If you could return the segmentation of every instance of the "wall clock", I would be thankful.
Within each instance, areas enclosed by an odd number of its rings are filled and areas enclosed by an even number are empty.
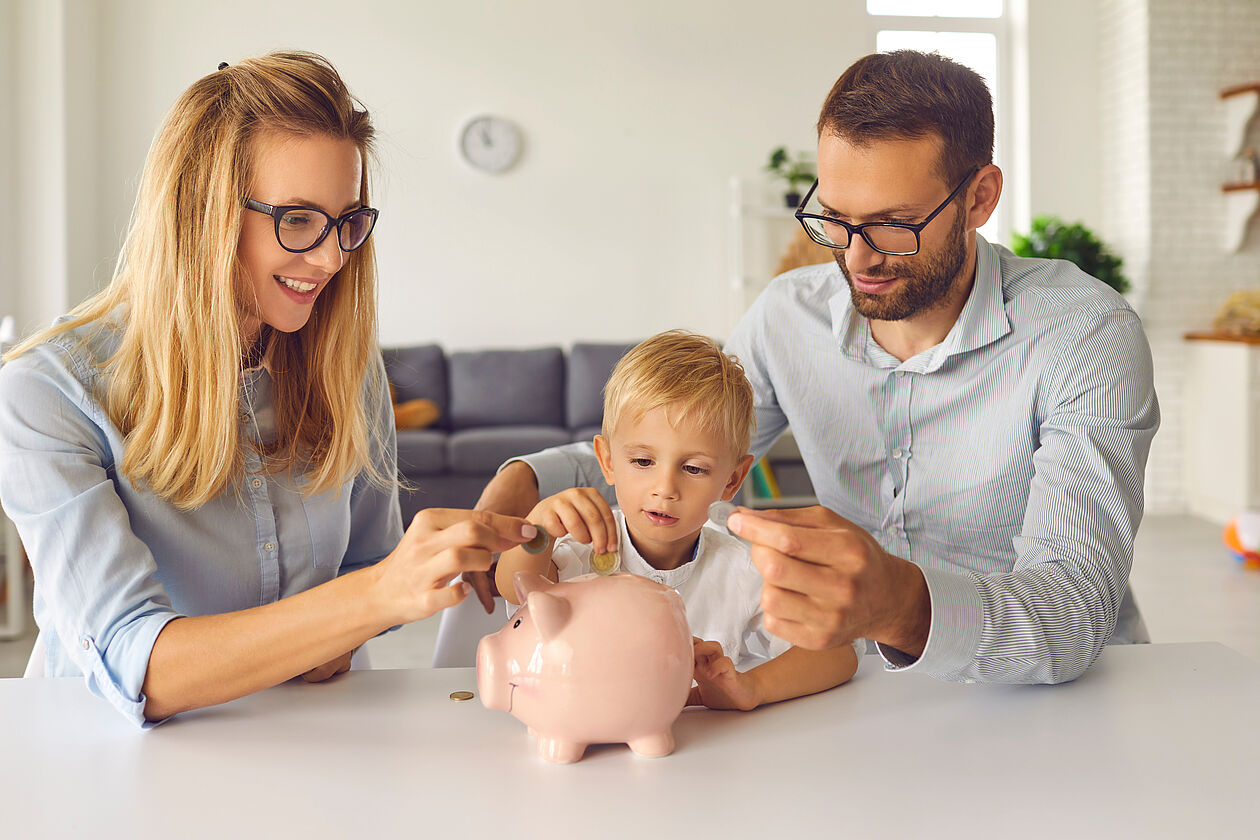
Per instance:
[[[459,147],[463,158],[473,167],[484,172],[497,173],[507,170],[517,162],[522,150],[522,136],[519,128],[507,119],[492,115],[482,115],[469,120],[460,132]]]

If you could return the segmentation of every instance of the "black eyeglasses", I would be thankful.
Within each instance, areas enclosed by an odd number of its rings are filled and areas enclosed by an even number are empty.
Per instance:
[[[303,253],[314,249],[319,246],[334,227],[338,230],[338,243],[342,251],[351,252],[361,247],[371,233],[379,213],[375,208],[362,207],[351,211],[336,219],[316,208],[294,205],[275,206],[246,197],[243,203],[246,208],[271,216],[274,221],[277,241],[285,250],[294,253]]]
[[[830,248],[844,250],[850,246],[853,236],[860,235],[874,251],[889,255],[906,256],[917,254],[920,248],[920,233],[944,208],[948,206],[978,171],[980,167],[973,167],[943,202],[921,222],[917,224],[886,222],[873,222],[853,225],[831,216],[803,212],[818,186],[817,179],[795,212],[795,216],[813,241]]]

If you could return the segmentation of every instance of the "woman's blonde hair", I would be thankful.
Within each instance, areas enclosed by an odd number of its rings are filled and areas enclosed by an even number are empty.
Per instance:
[[[195,82],[176,102],[150,148],[131,224],[111,284],[70,312],[70,318],[30,338],[8,354],[10,359],[57,335],[94,321],[102,327],[117,310],[122,318],[120,347],[103,365],[108,383],[104,403],[110,419],[126,437],[120,473],[182,509],[196,508],[223,493],[244,472],[244,437],[238,415],[242,380],[242,316],[253,303],[237,253],[245,198],[252,182],[255,153],[263,136],[329,136],[354,142],[363,162],[359,200],[369,206],[368,163],[375,133],[368,113],[347,89],[334,67],[325,58],[308,52],[277,52],[227,65]],[[395,480],[374,470],[364,393],[375,393],[377,343],[375,259],[371,239],[358,248],[316,300],[308,323],[296,333],[273,333],[265,356],[274,376],[276,439],[262,453],[269,472],[295,468],[309,477],[302,490],[309,495],[335,489],[363,468],[379,483]]]
[[[752,390],[741,364],[735,357],[724,353],[712,338],[681,330],[671,330],[656,335],[636,345],[616,365],[604,389],[603,435],[611,438],[620,422],[636,422],[653,409],[666,408],[672,425],[684,421],[695,422],[727,443],[736,460],[748,452],[755,419]]]

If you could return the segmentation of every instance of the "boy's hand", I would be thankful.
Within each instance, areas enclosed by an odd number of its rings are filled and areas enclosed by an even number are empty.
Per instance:
[[[714,709],[750,711],[758,706],[757,687],[752,676],[735,670],[732,660],[724,655],[721,643],[693,638],[694,664],[693,678],[698,685],[692,687],[687,705],[702,705]]]
[[[567,534],[579,542],[591,545],[595,553],[605,553],[616,550],[618,533],[615,519],[608,503],[596,489],[587,487],[579,487],[565,490],[538,502],[526,519],[545,530],[555,539]]]

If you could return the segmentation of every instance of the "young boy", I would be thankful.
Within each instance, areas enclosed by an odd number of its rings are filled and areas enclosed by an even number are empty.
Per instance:
[[[540,501],[527,518],[557,539],[550,549],[534,556],[519,548],[504,553],[499,560],[495,583],[505,599],[517,603],[513,579],[518,571],[539,572],[556,582],[592,572],[594,556],[619,549],[620,571],[643,575],[676,589],[683,598],[694,639],[695,683],[688,704],[742,710],[831,688],[849,679],[858,667],[854,646],[814,652],[789,645],[763,630],[760,600],[762,582],[745,545],[727,533],[704,527],[711,502],[732,499],[753,463],[748,450],[754,420],[752,391],[741,366],[706,337],[676,330],[659,334],[637,345],[617,364],[605,388],[603,432],[593,440],[604,478],[615,490],[619,509],[614,513],[594,488],[572,488]]]

